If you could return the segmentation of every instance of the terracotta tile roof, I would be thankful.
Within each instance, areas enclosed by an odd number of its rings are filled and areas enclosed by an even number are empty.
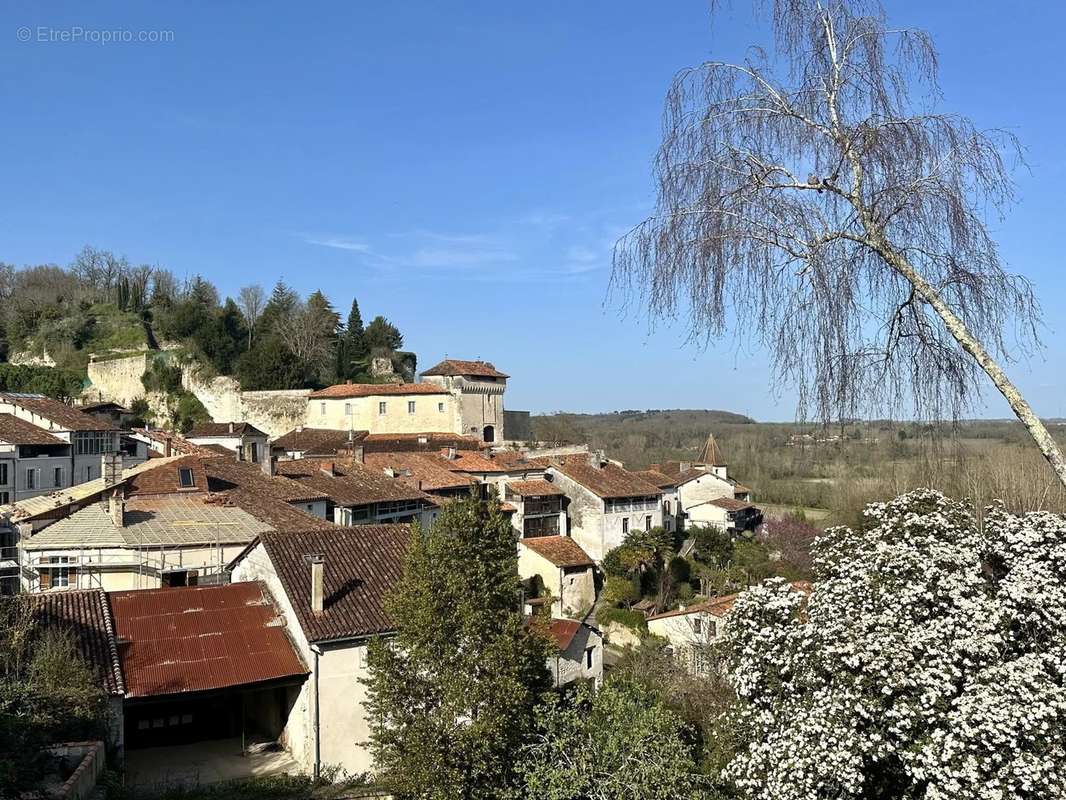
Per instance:
[[[733,483],[734,492],[739,493],[745,493],[749,494],[753,491],[748,487],[738,482]]]
[[[88,403],[78,406],[78,409],[86,413],[111,412],[124,413],[130,413],[130,409],[118,403],[111,401],[99,401],[101,402]]]
[[[543,496],[564,496],[565,494],[558,486],[544,479],[534,479],[532,480],[524,480],[508,481],[506,485],[507,491],[522,497]]]
[[[401,577],[404,557],[410,541],[411,530],[409,525],[366,525],[354,527],[342,527],[331,533],[264,534],[260,540],[271,560],[308,641],[323,641],[372,635],[391,631],[395,627],[384,610],[384,596]],[[311,554],[324,555],[324,612],[317,616],[310,607],[310,567],[304,557]]]
[[[661,489],[667,489],[675,487],[677,483],[676,478],[672,478],[663,473],[656,470],[649,469],[649,470],[634,471],[633,474]]]
[[[729,511],[737,511],[754,507],[750,502],[737,500],[736,499],[723,497],[710,500],[709,503]]]
[[[198,446],[203,450],[209,451],[213,454],[230,459],[236,459],[236,451],[217,443],[211,443]]]
[[[16,445],[68,445],[69,443],[49,433],[44,429],[8,413],[0,413],[0,442]]]
[[[572,480],[588,489],[601,498],[632,497],[661,495],[661,490],[638,475],[608,461],[598,468],[591,465],[588,454],[580,454],[565,457],[549,459],[553,468]]]
[[[457,451],[455,459],[448,459],[446,449],[438,454],[447,469],[455,471],[477,474],[488,473],[512,473],[524,476],[543,473],[545,467],[538,460],[530,459],[522,452],[506,450],[492,452]]]
[[[572,538],[565,536],[543,536],[541,537],[527,537],[519,540],[520,544],[549,560],[557,567],[591,566],[595,563],[589,556]]]
[[[220,438],[245,435],[265,437],[268,435],[247,422],[211,422],[209,423],[202,423],[194,427],[185,435],[185,439],[198,438]]]
[[[291,478],[327,496],[335,503],[342,506],[357,506],[380,502],[423,499],[429,500],[425,493],[398,480],[391,478],[363,464],[319,459],[299,459],[278,462],[276,466],[278,473]]]
[[[408,452],[395,452],[393,453],[365,453],[364,458],[365,465],[381,472],[390,469],[396,473],[395,478],[424,491],[468,488],[478,483],[475,479],[452,471],[446,468],[439,459],[431,455]]]
[[[153,468],[141,472],[130,479],[127,483],[126,495],[130,497],[153,494],[169,494],[195,492],[206,492],[208,488],[208,481],[203,464],[215,459],[217,454],[212,454],[212,459],[205,459],[200,455],[184,455],[166,462],[161,461],[153,463]],[[192,487],[182,487],[179,472],[184,469],[192,470]]]
[[[61,430],[82,431],[94,431],[117,430],[113,425],[99,418],[77,409],[63,402],[37,394],[5,392],[0,394],[0,403],[8,404],[22,408],[50,423],[52,428]]]
[[[510,376],[497,370],[492,363],[478,360],[464,360],[446,359],[420,374],[424,376],[461,376],[482,377],[509,378]]]
[[[28,604],[33,621],[40,626],[69,630],[75,639],[81,655],[101,679],[103,687],[108,694],[122,696],[126,688],[117,646],[114,619],[106,594],[98,589],[81,590],[62,590],[21,595],[16,599],[5,598],[5,602],[24,602]]]
[[[308,398],[315,399],[337,399],[378,396],[409,395],[448,394],[447,390],[437,385],[426,383],[417,383],[413,384],[337,384],[311,393]]]
[[[204,452],[203,448],[186,440],[179,434],[155,429],[133,428],[132,432],[143,438],[164,446],[169,442],[172,454],[193,454]]]
[[[720,618],[725,617],[732,609],[740,593],[736,593],[728,595],[713,597],[701,602],[692,604],[684,608],[653,615],[647,617],[648,621],[696,613],[707,613]],[[812,591],[812,584],[808,581],[794,581],[790,583],[793,590],[809,596]]]
[[[327,499],[327,495],[312,489],[296,480],[280,475],[267,476],[259,466],[247,462],[227,461],[220,459],[212,459],[204,462],[208,488],[213,492],[224,493],[235,491],[243,491],[270,499],[280,500],[286,503],[309,502]]]
[[[331,456],[353,444],[357,444],[367,437],[367,431],[352,431],[337,429],[321,429],[300,427],[286,433],[271,442],[271,448],[280,448],[290,452],[298,452],[312,456]]]
[[[214,586],[110,592],[110,599],[116,622],[129,697],[151,697],[232,687],[274,680],[302,678],[308,672],[279,622],[279,614],[260,583],[251,582]]]
[[[459,450],[469,450],[478,451],[486,445],[476,437],[444,432],[424,432],[420,433],[394,434],[368,434],[363,442],[365,452],[395,452],[408,451],[437,453],[441,448],[454,447]]]

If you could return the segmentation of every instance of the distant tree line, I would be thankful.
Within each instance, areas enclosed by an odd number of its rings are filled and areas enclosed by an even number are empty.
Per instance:
[[[403,334],[388,319],[379,315],[364,325],[357,299],[353,299],[346,321],[320,290],[304,298],[280,279],[269,294],[260,285],[243,286],[236,298],[222,297],[215,285],[198,274],[181,281],[169,270],[151,265],[135,265],[109,251],[86,246],[66,269],[52,264],[16,269],[0,262],[0,361],[21,350],[46,351],[61,366],[83,371],[89,353],[155,347],[162,341],[176,342],[216,373],[236,376],[244,389],[275,389],[322,386],[346,380],[374,381],[373,360],[386,359],[401,376],[414,377],[415,355],[403,352]]]

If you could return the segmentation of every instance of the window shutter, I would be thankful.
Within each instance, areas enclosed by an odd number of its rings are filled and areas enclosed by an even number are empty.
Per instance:
[[[51,588],[51,574],[49,570],[45,569],[41,569],[39,572],[39,581],[41,590],[46,590]]]

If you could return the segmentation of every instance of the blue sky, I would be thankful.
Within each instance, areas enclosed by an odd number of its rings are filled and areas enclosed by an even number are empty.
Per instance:
[[[320,287],[344,313],[357,296],[366,318],[382,313],[398,324],[424,368],[444,356],[486,358],[513,375],[507,404],[537,411],[642,408],[722,408],[769,420],[792,420],[796,408],[789,390],[770,386],[764,354],[733,338],[702,349],[686,344],[686,329],[623,316],[606,294],[613,240],[651,209],[650,167],[658,138],[663,97],[674,71],[710,58],[737,58],[749,42],[766,40],[740,0],[712,20],[706,0],[657,3],[624,1],[322,3],[311,6],[288,3],[8,3],[0,11],[0,108],[4,109],[0,157],[0,261],[66,264],[86,242],[214,281],[225,294],[254,281],[269,287],[279,276],[305,293]],[[941,49],[945,107],[1017,133],[1026,145],[1032,173],[1019,173],[1020,203],[996,231],[1011,268],[1032,278],[1045,310],[1044,353],[1010,370],[1041,414],[1066,416],[1066,283],[1060,261],[1063,108],[1058,102],[1066,77],[1059,38],[1066,12],[1050,3],[1022,2],[1005,14],[1002,5],[947,2],[888,2],[892,22],[927,28]],[[63,42],[62,35],[76,31],[169,31],[167,42]],[[989,393],[985,414],[1005,417],[1007,406]],[[18,41],[24,25],[32,40]]]

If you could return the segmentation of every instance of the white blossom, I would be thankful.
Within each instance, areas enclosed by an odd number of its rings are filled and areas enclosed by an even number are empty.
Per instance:
[[[777,800],[876,796],[964,800],[1066,797],[1066,518],[1046,513],[1015,515],[994,506],[979,526],[970,508],[927,489],[868,507],[863,529],[834,528],[816,542],[814,557],[817,580],[808,599],[779,580],[750,589],[739,598],[733,611],[727,664],[742,705],[742,722],[751,742],[727,767],[727,776],[756,797]]]

